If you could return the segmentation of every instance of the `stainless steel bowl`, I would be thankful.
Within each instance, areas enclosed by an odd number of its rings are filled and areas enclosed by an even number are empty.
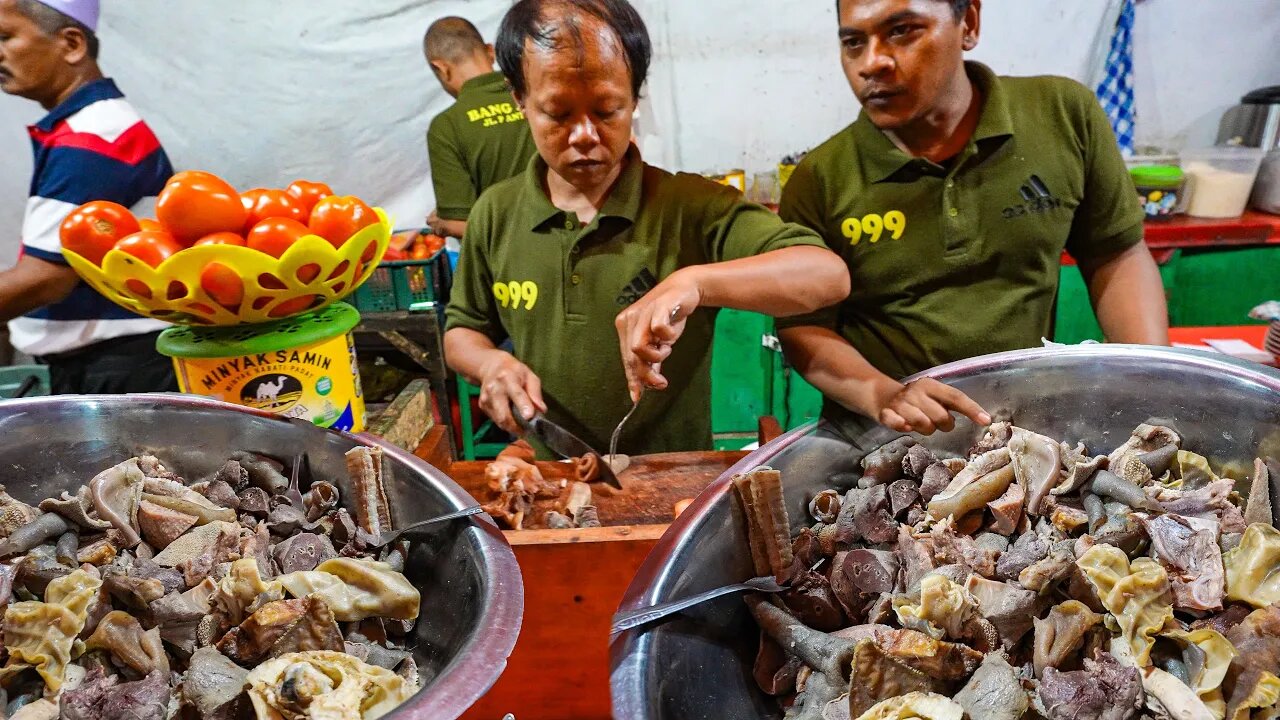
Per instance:
[[[235,449],[255,452],[290,462],[299,453],[305,454],[306,468],[311,479],[332,481],[350,498],[350,486],[343,453],[359,445],[380,446],[384,453],[383,468],[394,521],[397,526],[469,506],[476,501],[434,467],[371,436],[328,431],[306,423],[193,396],[164,394],[121,396],[65,396],[0,402],[0,480],[12,495],[29,503],[80,486],[101,470],[140,453],[153,453],[183,477],[195,478],[216,470]],[[438,533],[433,541],[414,543],[405,573],[422,592],[422,609],[412,642],[425,687],[387,717],[397,720],[454,720],[490,688],[504,668],[519,631],[523,609],[523,585],[514,554],[498,528],[484,515],[456,522]]]
[[[1280,372],[1210,353],[1127,346],[1098,346],[1015,351],[954,363],[923,373],[962,389],[995,415],[1056,438],[1084,441],[1091,449],[1109,449],[1121,443],[1137,425],[1153,417],[1165,419],[1183,434],[1187,445],[1215,461],[1250,462],[1261,445],[1280,454]],[[827,486],[830,475],[854,469],[865,453],[898,435],[869,422],[851,438],[824,427],[807,426],[782,437],[744,459],[701,494],[660,540],[638,572],[622,601],[622,611],[680,598],[750,577],[752,570],[745,540],[745,526],[729,485],[730,476],[765,464],[782,470],[793,531],[806,524],[808,499]],[[759,690],[750,675],[759,634],[740,598],[734,597],[703,605],[679,619],[648,629],[618,635],[611,643],[611,686],[614,717],[618,720],[710,720],[724,718],[780,718],[776,704]],[[923,441],[933,448],[962,453],[978,436],[981,430],[964,421],[956,430]]]

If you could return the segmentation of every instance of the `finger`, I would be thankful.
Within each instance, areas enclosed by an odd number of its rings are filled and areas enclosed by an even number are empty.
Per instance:
[[[660,363],[669,357],[673,349],[671,345],[645,346],[632,348],[633,354],[642,361],[649,364]]]
[[[521,429],[513,419],[510,402],[506,395],[501,388],[501,384],[496,380],[484,385],[480,399],[481,408],[486,413],[494,424],[506,431],[516,435],[523,434]]]
[[[890,409],[886,409],[880,412],[879,422],[883,425],[893,430],[900,432],[909,432],[911,428],[904,418],[896,412]]]
[[[533,403],[521,382],[515,377],[508,376],[503,379],[503,385],[510,404],[525,420],[531,419],[536,413]]]
[[[910,426],[910,430],[926,435],[931,434],[935,429],[933,423],[925,413],[919,408],[914,405],[907,403],[900,403],[894,408]]]
[[[917,403],[917,407],[928,417],[933,425],[939,430],[946,432],[954,429],[955,421],[949,410],[940,403],[932,398],[926,396]]]
[[[637,367],[639,362],[632,351],[629,341],[631,335],[630,324],[631,313],[629,309],[619,314],[615,319],[615,328],[619,336],[620,354],[629,395],[633,403],[638,402],[643,386]]]
[[[547,412],[547,406],[542,394],[541,379],[534,373],[530,371],[526,374],[524,389],[529,398],[540,412]]]
[[[658,390],[665,390],[669,385],[668,380],[661,374],[660,365],[650,366],[648,376],[647,385],[652,388]]]
[[[930,389],[930,395],[939,400],[949,408],[958,412],[967,417],[976,424],[980,426],[986,426],[992,424],[992,417],[980,405],[956,388],[939,383],[936,388]]]

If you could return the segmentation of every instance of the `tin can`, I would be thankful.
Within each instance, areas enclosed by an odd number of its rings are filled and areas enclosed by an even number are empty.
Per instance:
[[[346,303],[336,303],[317,311],[270,323],[230,327],[173,327],[162,332],[157,342],[157,351],[172,358],[181,391],[311,422],[319,426],[354,432],[363,430],[366,422],[364,401],[351,331],[359,322],[359,312]]]

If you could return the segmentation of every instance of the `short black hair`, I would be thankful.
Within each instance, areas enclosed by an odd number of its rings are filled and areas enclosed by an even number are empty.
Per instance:
[[[458,62],[483,51],[486,47],[483,38],[477,28],[465,18],[451,16],[438,19],[430,25],[424,37],[424,50],[428,60],[439,59],[449,62]]]
[[[67,28],[76,28],[86,36],[87,51],[90,58],[96,61],[98,57],[100,46],[96,33],[81,22],[49,6],[35,0],[16,0],[17,9],[35,24],[44,34],[52,36]]]
[[[971,5],[971,0],[944,0],[951,5],[956,21],[960,22]],[[838,14],[842,0],[836,0],[836,8]]]
[[[638,98],[646,78],[652,55],[652,46],[646,25],[634,7],[626,0],[519,0],[503,17],[495,45],[498,63],[516,94],[522,95],[527,91],[523,63],[526,40],[541,48],[555,49],[561,46],[561,31],[567,31],[574,42],[580,45],[582,41],[578,17],[584,14],[600,20],[613,31],[622,46],[630,73],[633,97]],[[558,18],[548,17],[547,11],[556,8],[564,9]]]

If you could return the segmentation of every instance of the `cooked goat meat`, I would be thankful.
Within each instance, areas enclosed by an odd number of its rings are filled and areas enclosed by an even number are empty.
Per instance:
[[[903,471],[906,477],[917,480],[923,479],[925,471],[932,465],[937,462],[936,456],[925,446],[916,444],[910,447],[903,460]]]
[[[989,653],[967,684],[954,698],[963,708],[969,720],[1020,720],[1030,707],[1030,700],[1019,679],[1017,672],[1000,652]]]
[[[1032,515],[1041,515],[1041,504],[1050,491],[1059,484],[1062,467],[1062,448],[1058,441],[1020,428],[1014,427],[1008,446],[1017,480],[1025,488],[1027,499],[1026,511]]]
[[[1051,542],[1035,531],[1022,534],[1014,541],[1009,550],[1003,553],[998,560],[996,577],[1005,580],[1014,580],[1025,569],[1047,557],[1051,548]]]
[[[936,462],[928,467],[923,473],[919,490],[922,502],[927,503],[950,484],[955,475],[945,462]]]
[[[912,446],[916,445],[916,441],[909,437],[903,436],[871,452],[862,460],[863,478],[859,482],[859,487],[867,488],[876,485],[892,483],[903,475],[903,462]]]
[[[166,720],[171,691],[167,679],[161,672],[152,672],[136,682],[119,682],[120,676],[106,676],[99,669],[87,676],[78,688],[65,693],[61,700],[61,719],[66,720],[98,720],[104,718],[126,718],[130,720]]]
[[[968,452],[968,456],[977,456],[1007,446],[1012,436],[1013,426],[1007,422],[997,422],[989,426],[982,438]]]
[[[1045,669],[1039,688],[1039,698],[1045,710],[1048,720],[1128,720],[1136,715],[1143,704],[1144,696],[1140,673],[1136,668],[1122,666],[1109,654],[1103,652],[1098,660],[1085,659],[1083,671],[1060,672],[1051,667]]]
[[[878,484],[868,488],[853,488],[846,493],[841,510],[842,516],[851,518],[854,535],[850,542],[862,539],[871,544],[887,543],[894,540],[898,533],[898,524],[889,510],[887,485]]]
[[[1194,529],[1185,518],[1172,514],[1166,514],[1151,518],[1140,518],[1151,540],[1153,553],[1168,572],[1174,598],[1174,607],[1185,610],[1212,611],[1220,609],[1225,592],[1225,580],[1222,554],[1215,536],[1211,531]]]
[[[937,566],[933,558],[932,542],[927,538],[923,540],[914,538],[910,528],[904,525],[899,528],[898,539],[895,552],[900,560],[902,569],[902,583],[908,593],[918,592],[920,580]]]
[[[1039,600],[1037,594],[1014,584],[992,581],[974,575],[969,578],[964,588],[977,600],[979,614],[988,619],[999,633],[1003,646],[1007,649],[1013,648],[1026,633],[1031,630],[1033,621],[1037,615]]]
[[[961,564],[984,577],[995,577],[996,559],[1000,556],[998,551],[981,547],[970,537],[955,533],[949,518],[936,524],[930,532],[935,559],[944,564]]]

